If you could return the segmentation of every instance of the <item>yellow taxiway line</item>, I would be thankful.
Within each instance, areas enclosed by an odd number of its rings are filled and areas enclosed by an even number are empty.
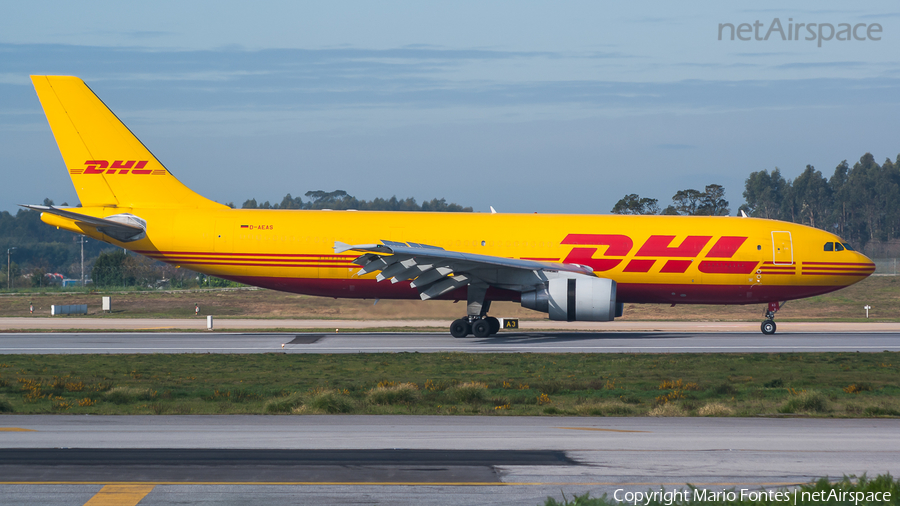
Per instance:
[[[151,484],[107,484],[83,506],[135,506],[147,495],[154,489],[155,485]]]

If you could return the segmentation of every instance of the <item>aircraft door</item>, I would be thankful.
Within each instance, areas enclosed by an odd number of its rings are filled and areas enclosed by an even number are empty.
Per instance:
[[[791,233],[786,231],[774,231],[770,234],[772,235],[773,249],[773,265],[793,265],[794,261],[792,245],[792,240]]]

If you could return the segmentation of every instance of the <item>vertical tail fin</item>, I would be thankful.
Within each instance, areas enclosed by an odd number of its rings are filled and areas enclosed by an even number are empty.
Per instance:
[[[66,76],[30,76],[54,135],[81,203],[84,207],[171,208],[221,208],[225,207],[192,191],[175,178],[94,93],[80,78]]]

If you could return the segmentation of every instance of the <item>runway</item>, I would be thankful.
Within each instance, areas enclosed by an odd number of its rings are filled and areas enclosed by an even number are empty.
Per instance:
[[[147,332],[170,331],[207,331],[207,321],[205,317],[175,319],[62,316],[50,317],[31,316],[27,317],[0,317],[0,331],[48,330],[65,331],[139,330]],[[544,320],[520,320],[520,330],[527,332],[671,332],[716,333],[729,332],[760,333],[760,322],[646,321],[618,320],[610,322],[567,322]],[[379,329],[433,329],[439,332],[447,332],[450,322],[446,320],[419,320],[277,319],[246,319],[214,317],[214,328],[218,331],[273,331],[321,329],[325,331],[369,331]],[[779,333],[900,333],[900,322],[817,322],[777,321]]]
[[[417,352],[422,353],[449,352],[498,353],[719,353],[742,352],[823,352],[827,351],[866,352],[900,351],[900,335],[892,333],[841,332],[829,333],[781,333],[766,337],[760,333],[718,332],[534,332],[502,333],[494,337],[456,339],[445,333],[213,333],[8,333],[0,334],[0,354],[175,353],[379,353]]]
[[[412,416],[119,416],[14,415],[1,417],[0,486],[0,504],[84,504],[105,485],[138,484],[146,494],[140,504],[239,504],[243,503],[288,504],[540,504],[548,496],[613,493],[616,489],[642,491],[662,485],[673,488],[689,483],[712,489],[775,487],[804,482],[824,475],[900,473],[900,420],[685,418],[468,417]]]

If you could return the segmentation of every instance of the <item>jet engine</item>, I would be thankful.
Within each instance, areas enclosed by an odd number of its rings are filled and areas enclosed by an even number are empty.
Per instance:
[[[622,316],[623,304],[616,304],[616,282],[610,279],[585,277],[552,279],[534,290],[521,293],[521,305],[527,308],[548,313],[551,320],[560,321],[612,321],[615,317]]]

